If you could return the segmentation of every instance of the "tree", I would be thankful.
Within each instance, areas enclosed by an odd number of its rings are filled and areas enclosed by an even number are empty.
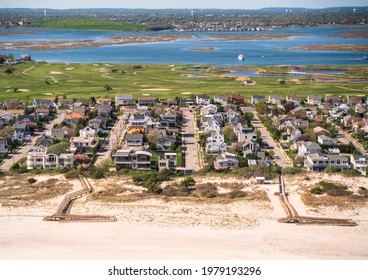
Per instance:
[[[258,112],[258,114],[262,115],[267,113],[267,104],[263,101],[256,103],[255,107],[257,112]]]

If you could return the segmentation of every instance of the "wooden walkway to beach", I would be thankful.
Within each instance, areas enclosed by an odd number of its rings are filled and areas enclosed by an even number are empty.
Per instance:
[[[66,195],[56,211],[53,215],[45,217],[43,220],[46,221],[72,222],[115,222],[117,221],[116,217],[112,216],[88,215],[74,215],[70,214],[71,209],[73,204],[75,200],[87,195],[94,191],[92,186],[88,180],[83,176],[79,176],[83,189],[74,192]]]
[[[317,217],[299,216],[296,210],[290,203],[288,199],[288,195],[285,189],[285,183],[282,177],[283,176],[279,176],[279,191],[278,195],[280,195],[280,199],[288,217],[277,220],[282,223],[295,223],[299,225],[320,225],[343,226],[356,226],[358,225],[354,220],[350,219],[326,218],[321,217]]]

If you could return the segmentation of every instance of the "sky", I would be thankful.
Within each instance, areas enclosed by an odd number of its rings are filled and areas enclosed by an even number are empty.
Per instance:
[[[80,8],[186,8],[190,9],[199,8],[239,9],[255,9],[267,7],[289,7],[318,8],[332,7],[353,6],[368,6],[368,0],[307,0],[237,0],[128,0],[130,1],[122,0],[66,0],[62,1],[52,0],[0,0],[0,8],[52,8],[57,9]]]

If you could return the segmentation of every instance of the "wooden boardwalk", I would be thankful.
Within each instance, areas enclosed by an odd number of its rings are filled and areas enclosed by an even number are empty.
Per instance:
[[[285,190],[285,184],[282,176],[279,176],[279,185],[280,191],[279,193],[281,201],[287,215],[287,217],[277,220],[282,223],[295,223],[299,225],[319,225],[342,226],[356,226],[358,225],[354,220],[350,219],[326,218],[320,217],[316,217],[300,216],[295,209],[290,203],[288,199],[288,195]]]
[[[90,215],[74,215],[70,214],[71,209],[73,204],[75,200],[85,196],[93,192],[94,190],[92,186],[88,180],[83,176],[79,176],[83,189],[74,192],[66,195],[56,211],[53,215],[45,217],[43,220],[46,221],[72,222],[115,222],[117,221],[116,217],[112,216]]]

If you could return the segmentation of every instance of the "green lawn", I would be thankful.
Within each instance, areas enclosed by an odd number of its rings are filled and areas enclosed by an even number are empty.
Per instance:
[[[281,85],[277,78],[254,77],[256,85],[245,85],[231,77],[222,78],[218,75],[231,68],[210,66],[207,76],[211,74],[212,78],[195,78],[182,76],[189,73],[195,74],[199,71],[188,70],[193,65],[144,65],[140,68],[135,68],[127,64],[105,64],[101,63],[89,64],[43,63],[26,63],[11,67],[17,69],[11,74],[5,74],[6,67],[0,67],[0,100],[17,98],[26,101],[30,101],[34,98],[51,98],[64,95],[68,98],[114,96],[121,93],[132,94],[136,97],[144,94],[162,98],[188,97],[188,94],[207,94],[211,96],[224,93],[233,94],[241,94],[249,100],[251,95],[279,95],[283,96],[294,94],[302,96],[332,94],[338,95],[359,94],[365,94],[368,83],[322,83],[314,82],[304,79],[300,79],[301,83],[292,82],[292,78],[286,78],[286,85]],[[367,77],[368,67],[356,66],[351,72],[350,77]],[[107,85],[112,88],[111,92],[106,90]]]
[[[81,18],[74,18],[70,19],[54,19],[39,21],[32,25],[38,27],[53,29],[74,29],[97,30],[106,30],[127,31],[136,31],[145,30],[146,26],[135,24],[121,23],[109,21],[95,19]]]

